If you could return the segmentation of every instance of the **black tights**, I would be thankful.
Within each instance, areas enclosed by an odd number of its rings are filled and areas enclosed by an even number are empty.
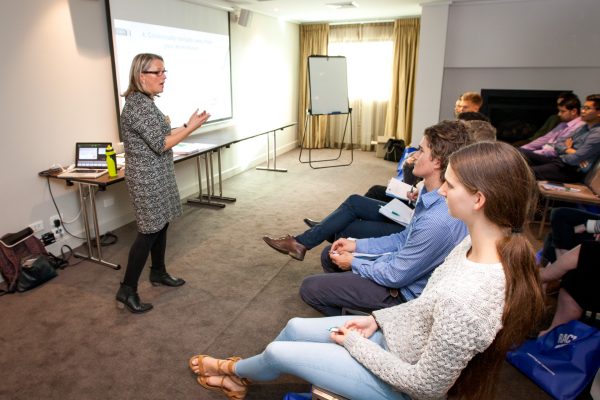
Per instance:
[[[165,272],[165,256],[168,222],[160,231],[149,234],[138,233],[136,238],[130,249],[127,267],[123,281],[123,284],[135,289],[137,289],[138,281],[149,254],[151,255],[152,269],[161,272]]]

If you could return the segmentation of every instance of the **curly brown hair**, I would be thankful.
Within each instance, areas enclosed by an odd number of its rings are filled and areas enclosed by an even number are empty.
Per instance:
[[[450,155],[460,148],[472,143],[472,139],[469,130],[461,121],[451,120],[444,120],[435,125],[426,128],[423,135],[427,138],[432,158],[440,162],[441,170],[441,177],[444,181],[444,176]]]

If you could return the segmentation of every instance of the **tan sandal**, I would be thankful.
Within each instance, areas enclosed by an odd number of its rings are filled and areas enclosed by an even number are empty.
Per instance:
[[[241,359],[241,357],[233,356],[226,359],[217,359],[217,371],[222,373],[226,375],[234,375],[233,367],[235,363]],[[206,355],[195,355],[189,359],[188,364],[190,368],[196,375],[203,376],[209,376],[204,369],[203,363],[203,359],[209,357],[213,357]],[[197,360],[197,365],[195,365],[191,362],[195,359]],[[195,368],[198,368],[198,372],[195,371]],[[225,369],[222,368],[225,367]]]
[[[227,375],[222,375],[220,383],[217,385],[210,385],[206,380],[211,377],[202,376],[198,376],[197,380],[199,384],[203,387],[208,390],[215,391],[219,391],[226,395],[228,399],[233,400],[241,400],[245,399],[248,390],[247,386],[251,383],[245,378],[240,378],[234,375],[229,376]],[[243,389],[235,391],[227,388],[224,385],[224,380],[228,378],[236,384],[243,387]]]

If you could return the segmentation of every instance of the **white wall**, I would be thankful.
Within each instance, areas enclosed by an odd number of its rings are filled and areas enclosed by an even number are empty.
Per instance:
[[[73,161],[74,142],[79,141],[119,141],[115,108],[104,0],[30,0],[21,2],[0,1],[0,46],[4,87],[0,94],[0,109],[3,117],[0,159],[3,193],[0,199],[0,235],[22,229],[33,221],[42,220],[48,231],[50,215],[56,215],[45,180],[36,174],[57,162],[65,166]],[[298,26],[255,14],[249,27],[231,26],[234,111],[236,124],[252,129],[258,120],[265,126],[296,121],[299,41]],[[132,220],[133,216],[124,184],[120,183],[98,194],[98,213],[102,230],[114,229]],[[266,137],[243,142],[224,152],[223,167],[226,177],[264,161],[266,156]],[[66,220],[76,216],[79,206],[76,190],[53,180],[50,187]],[[186,161],[175,166],[181,195],[186,196],[198,191],[194,161]],[[282,152],[296,146],[296,129],[291,129],[278,136],[278,146]],[[81,223],[66,226],[76,234],[81,234]]]
[[[438,122],[439,120],[442,89],[444,57],[446,44],[446,35],[449,6],[450,2],[442,2],[424,6],[422,11],[417,65],[413,119],[412,145],[416,147],[419,145],[424,129]]]
[[[459,94],[466,91],[486,89],[525,89],[572,90],[582,98],[589,94],[600,92],[600,54],[598,47],[600,32],[595,27],[600,19],[600,2],[595,0],[492,0],[491,1],[453,2],[449,9],[445,46],[444,73],[440,100],[434,92],[431,100],[435,108],[437,100],[441,101],[438,119],[452,118],[454,103]],[[428,27],[426,9],[434,6],[424,4],[423,9],[422,27]],[[417,85],[416,90],[419,96],[429,96],[425,87]],[[423,136],[416,126],[412,138]]]

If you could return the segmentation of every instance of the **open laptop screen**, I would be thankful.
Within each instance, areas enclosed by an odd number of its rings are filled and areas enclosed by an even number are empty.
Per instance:
[[[100,142],[98,143],[76,143],[76,159],[75,168],[107,169],[106,154],[106,147],[112,143],[108,142]]]

